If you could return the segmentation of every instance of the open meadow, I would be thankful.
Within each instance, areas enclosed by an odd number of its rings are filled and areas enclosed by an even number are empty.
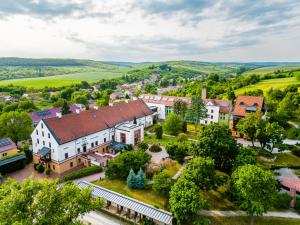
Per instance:
[[[266,92],[270,89],[272,88],[275,89],[283,89],[289,85],[298,84],[300,84],[300,81],[296,80],[296,78],[294,77],[290,77],[288,78],[284,78],[272,79],[264,80],[256,84],[247,86],[236,90],[235,93],[236,95],[242,94],[247,91],[252,91],[258,89],[260,89]]]
[[[51,76],[47,77],[31,78],[17,79],[0,81],[0,86],[12,85],[36,88],[51,87],[57,87],[68,86],[74,84],[80,83],[82,81],[94,82],[98,81],[102,79],[110,79],[120,77],[124,74],[120,71],[101,71],[99,72],[90,72],[76,73],[63,75]]]

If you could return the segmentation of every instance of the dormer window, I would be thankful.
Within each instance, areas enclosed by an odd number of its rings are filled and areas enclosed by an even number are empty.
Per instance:
[[[241,100],[240,105],[244,105],[244,102],[242,101]]]

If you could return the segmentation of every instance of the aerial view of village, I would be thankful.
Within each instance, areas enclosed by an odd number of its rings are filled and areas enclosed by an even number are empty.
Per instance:
[[[296,0],[215,0],[13,0],[0,0],[0,225],[212,225],[300,225],[300,2]]]

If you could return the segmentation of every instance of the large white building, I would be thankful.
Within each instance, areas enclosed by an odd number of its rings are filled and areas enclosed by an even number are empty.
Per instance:
[[[151,108],[156,111],[158,119],[165,120],[169,113],[173,112],[174,104],[175,101],[180,100],[187,103],[188,107],[191,103],[191,98],[187,97],[169,96],[158,95],[148,94],[143,94],[138,97],[141,99]],[[202,99],[205,106],[207,110],[207,118],[200,120],[200,123],[204,125],[206,124],[222,122],[229,123],[230,116],[232,109],[232,101],[227,101],[216,99]]]
[[[143,101],[139,100],[113,106],[79,112],[74,114],[69,114],[62,116],[58,115],[58,117],[41,120],[36,127],[31,135],[32,141],[34,160],[35,163],[42,163],[47,167],[58,173],[63,173],[71,169],[84,163],[81,155],[91,151],[101,153],[105,153],[110,152],[110,145],[116,141],[121,143],[134,145],[143,140],[144,134],[144,128],[153,125],[153,113]]]

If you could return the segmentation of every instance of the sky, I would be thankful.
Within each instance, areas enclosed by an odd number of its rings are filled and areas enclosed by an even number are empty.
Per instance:
[[[264,61],[282,62],[295,61],[300,62],[300,0],[295,0],[0,0],[0,57],[56,58],[66,58],[91,59],[105,61],[130,61],[135,62],[177,60],[253,62]]]

